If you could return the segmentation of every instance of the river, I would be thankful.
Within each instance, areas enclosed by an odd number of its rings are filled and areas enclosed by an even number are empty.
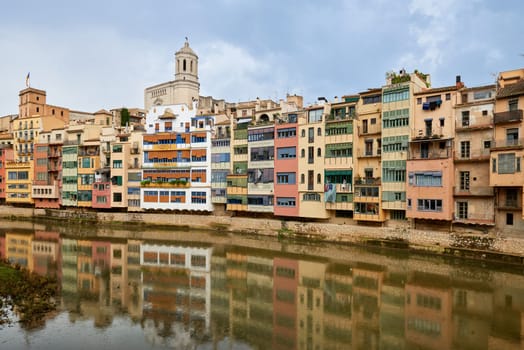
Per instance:
[[[522,267],[487,264],[477,261],[358,246],[290,241],[271,238],[208,232],[157,230],[140,228],[114,229],[66,224],[37,224],[28,222],[0,221],[0,256],[38,273],[58,277],[61,293],[58,309],[48,315],[35,327],[27,329],[16,323],[0,328],[0,349],[330,349],[520,349],[524,347],[524,279]]]

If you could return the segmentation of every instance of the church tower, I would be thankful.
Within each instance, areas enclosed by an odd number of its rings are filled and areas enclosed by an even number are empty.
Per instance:
[[[174,98],[173,104],[180,104],[184,103],[191,107],[193,100],[199,101],[199,89],[200,85],[198,79],[198,57],[190,47],[187,38],[183,46],[179,51],[175,53],[175,76],[173,96]]]
[[[162,105],[185,104],[192,109],[192,103],[199,100],[199,90],[200,84],[198,78],[198,57],[189,45],[187,37],[184,45],[180,50],[175,53],[175,79],[170,81],[147,87],[144,92],[144,107],[147,111],[153,106]]]

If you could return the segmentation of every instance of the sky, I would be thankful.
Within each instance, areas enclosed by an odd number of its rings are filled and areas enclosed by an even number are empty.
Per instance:
[[[232,102],[269,98],[277,101],[289,94],[303,95],[305,104],[313,103],[321,96],[331,100],[336,96],[358,93],[384,85],[386,72],[404,69],[411,73],[414,69],[430,74],[433,88],[453,85],[458,74],[467,87],[493,84],[499,71],[524,68],[524,0],[495,1],[487,0],[322,0],[164,0],[150,1],[132,0],[46,1],[26,0],[22,1],[5,1],[0,12],[0,116],[18,113],[18,92],[25,88],[26,76],[30,71],[30,86],[47,91],[47,103],[79,111],[90,112],[121,107],[144,108],[144,88],[174,79],[174,53],[184,45],[185,36],[199,57],[200,94]]]

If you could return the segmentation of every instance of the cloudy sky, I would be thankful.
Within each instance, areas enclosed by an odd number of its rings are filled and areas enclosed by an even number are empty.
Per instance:
[[[431,74],[433,87],[454,85],[456,75],[461,75],[467,87],[493,83],[497,72],[524,67],[524,26],[522,22],[524,2],[520,0],[493,1],[487,0],[322,0],[202,0],[184,1],[168,0],[148,1],[134,0],[46,1],[26,0],[5,2],[0,13],[0,116],[17,112],[18,92],[25,87],[25,77],[29,71],[31,87],[47,90],[47,103],[87,112],[122,107],[143,107],[143,92],[145,87],[171,80],[174,76],[174,53],[182,47],[186,36],[199,58],[201,94],[234,102],[257,98],[282,99],[287,93],[303,95],[306,103],[313,103],[320,95],[328,99],[384,85],[386,72],[403,68],[409,71],[416,69]]]

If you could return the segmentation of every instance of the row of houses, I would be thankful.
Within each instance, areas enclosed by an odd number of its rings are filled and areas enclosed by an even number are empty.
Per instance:
[[[46,92],[30,87],[20,91],[19,115],[6,117],[8,128],[1,136],[0,197],[8,204],[33,205],[38,208],[86,208],[136,211],[159,210],[196,211],[256,216],[388,225],[438,226],[447,228],[462,227],[521,231],[524,227],[522,205],[523,178],[522,106],[524,102],[524,68],[500,73],[494,85],[466,87],[458,75],[453,85],[433,88],[429,76],[417,71],[388,73],[384,86],[330,100],[320,97],[315,104],[304,105],[302,96],[288,95],[278,102],[258,99],[239,103],[228,103],[198,96],[198,79],[178,100],[158,97],[168,93],[172,82],[146,89],[145,110],[133,109],[101,110],[93,114],[77,112],[46,104]],[[176,68],[186,70],[183,83],[188,84],[197,63],[186,64],[185,59]],[[177,60],[196,57],[186,42]]]

